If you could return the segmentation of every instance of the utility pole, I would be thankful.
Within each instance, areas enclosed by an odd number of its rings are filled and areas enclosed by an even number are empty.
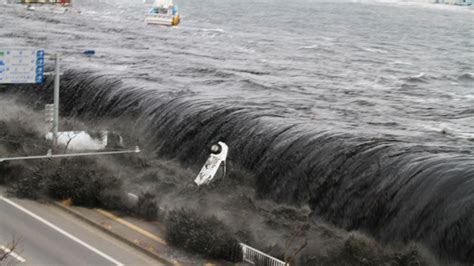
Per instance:
[[[53,148],[56,148],[58,144],[59,118],[59,105],[60,83],[60,56],[58,52],[55,56],[55,70],[54,91],[54,108],[53,129]]]

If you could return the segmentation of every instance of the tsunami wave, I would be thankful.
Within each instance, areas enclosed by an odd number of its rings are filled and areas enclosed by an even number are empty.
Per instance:
[[[257,196],[281,203],[300,205],[309,204],[313,221],[327,222],[348,230],[359,230],[370,234],[383,243],[416,241],[424,244],[441,257],[466,262],[474,262],[474,160],[471,152],[453,147],[430,147],[388,138],[370,138],[318,128],[317,123],[301,123],[264,111],[249,111],[242,107],[221,105],[215,101],[199,99],[190,95],[182,95],[128,86],[118,80],[86,71],[66,71],[62,77],[61,111],[63,115],[91,121],[118,118],[129,122],[128,128],[133,128],[143,134],[142,145],[160,157],[177,159],[185,166],[198,166],[207,155],[207,147],[218,141],[225,141],[230,149],[229,157],[230,163],[254,174]],[[29,98],[42,103],[50,101],[53,82],[48,78],[40,90],[33,90],[27,85],[16,88],[22,93],[34,96]]]

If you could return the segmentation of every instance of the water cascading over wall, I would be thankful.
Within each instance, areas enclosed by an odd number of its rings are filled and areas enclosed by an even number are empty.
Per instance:
[[[446,147],[427,147],[392,139],[370,138],[318,129],[317,123],[308,124],[296,123],[269,113],[254,111],[235,106],[223,106],[208,100],[199,99],[195,97],[126,86],[118,80],[85,72],[68,71],[62,76],[61,107],[62,114],[91,120],[95,119],[128,117],[145,126],[147,146],[161,156],[176,158],[188,165],[194,165],[207,155],[207,147],[219,140],[226,142],[230,148],[230,161],[254,173],[257,177],[256,183],[258,196],[280,202],[295,204],[309,204],[313,211],[312,218],[329,222],[349,230],[360,230],[368,232],[384,242],[416,240],[424,243],[443,258],[452,258],[465,262],[474,262],[474,160],[472,152]],[[27,85],[22,92],[39,96],[43,100],[51,101],[52,80],[47,80],[41,90],[30,90]]]

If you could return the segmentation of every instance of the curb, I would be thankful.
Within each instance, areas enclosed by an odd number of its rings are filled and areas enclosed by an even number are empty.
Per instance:
[[[109,230],[103,226],[89,219],[72,209],[65,205],[55,201],[49,201],[52,205],[70,214],[92,226],[113,237],[120,241],[121,241],[140,252],[145,253],[145,254],[154,258],[160,262],[166,265],[177,265],[169,260],[163,257],[156,253],[142,247],[136,244],[132,241],[116,233]]]

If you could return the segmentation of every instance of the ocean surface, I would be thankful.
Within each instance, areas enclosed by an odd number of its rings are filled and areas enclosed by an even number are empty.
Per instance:
[[[293,122],[315,124],[320,128],[380,137],[388,137],[436,146],[444,145],[473,150],[474,141],[474,8],[426,4],[390,3],[363,3],[265,0],[253,1],[189,1],[185,0],[177,1],[182,17],[182,24],[172,28],[148,26],[143,22],[146,6],[140,0],[77,0],[73,11],[65,14],[58,8],[55,14],[43,6],[31,12],[17,6],[0,6],[0,15],[4,22],[0,28],[0,45],[42,47],[49,53],[61,52],[68,67],[76,67],[114,75],[124,79],[130,79],[133,84],[155,90],[169,91],[230,106],[237,106],[282,117]],[[85,58],[81,52],[92,48],[97,54],[91,58]]]

